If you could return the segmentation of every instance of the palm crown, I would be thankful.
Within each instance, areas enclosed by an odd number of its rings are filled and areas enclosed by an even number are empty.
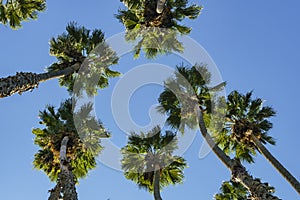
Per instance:
[[[175,77],[172,77],[165,82],[165,89],[160,95],[158,100],[160,104],[158,110],[163,113],[165,112],[168,114],[167,123],[172,127],[181,130],[183,133],[185,126],[193,129],[197,128],[198,124],[198,112],[200,108],[203,113],[210,113],[212,108],[212,98],[207,85],[210,81],[211,76],[209,72],[206,67],[197,64],[190,68],[190,69],[182,64],[177,66],[177,70],[175,73]]]
[[[276,114],[272,108],[268,106],[263,106],[263,100],[259,98],[255,99],[251,98],[253,92],[249,92],[244,95],[241,94],[236,91],[232,91],[228,96],[227,103],[225,127],[221,134],[216,135],[217,141],[223,148],[225,152],[229,153],[234,152],[236,157],[249,162],[253,162],[253,154],[254,156],[257,149],[250,136],[255,136],[261,142],[264,144],[268,143],[274,145],[275,143],[274,139],[268,135],[268,131],[272,128],[272,123],[268,119]]]
[[[170,28],[178,30],[181,34],[188,34],[191,29],[185,26],[179,25],[178,22],[186,18],[194,19],[198,17],[202,8],[203,7],[195,5],[188,6],[188,0],[170,0],[166,1],[163,11],[159,14],[156,10],[157,6],[157,0],[121,0],[127,8],[126,10],[119,10],[119,12],[116,16],[125,26],[129,30],[134,29],[138,25],[149,27]]]
[[[133,181],[137,183],[139,187],[144,188],[153,193],[154,187],[154,174],[157,166],[160,173],[160,181],[159,187],[162,188],[167,186],[170,184],[182,183],[184,177],[183,173],[183,169],[187,166],[185,161],[182,157],[171,155],[177,147],[177,143],[176,134],[170,131],[166,131],[165,135],[161,135],[161,130],[159,127],[155,127],[154,129],[147,133],[142,133],[138,135],[134,133],[128,138],[128,143],[122,150],[123,157],[122,161],[122,169],[124,170],[124,174],[126,178]]]
[[[118,58],[115,53],[105,42],[104,35],[102,31],[98,29],[91,31],[83,27],[79,26],[75,23],[72,22],[67,25],[66,29],[67,33],[63,33],[63,34],[51,39],[50,44],[50,54],[56,57],[59,60],[46,69],[49,71],[58,71],[64,69],[73,65],[77,63],[83,64],[81,68],[81,73],[77,72],[80,70],[75,71],[78,73],[73,73],[67,76],[60,78],[60,85],[67,87],[68,91],[73,92],[74,83],[76,78],[81,78],[77,76],[80,75],[83,77],[88,75],[84,74],[89,72],[89,76],[95,75],[99,76],[96,85],[90,86],[86,86],[89,82],[83,79],[76,82],[82,82],[82,87],[85,84],[87,91],[92,91],[89,93],[95,93],[95,88],[99,87],[103,88],[108,86],[108,78],[113,77],[119,76],[118,72],[110,70],[108,67],[118,62]]]
[[[36,128],[32,131],[35,136],[35,144],[42,148],[35,155],[34,161],[33,163],[35,168],[42,170],[47,174],[52,181],[56,180],[60,171],[60,149],[62,140],[65,136],[69,137],[67,152],[67,156],[70,161],[72,171],[77,179],[80,178],[85,177],[89,170],[95,168],[96,164],[95,157],[101,152],[102,148],[100,144],[100,138],[104,138],[109,136],[109,134],[104,128],[101,122],[98,121],[89,115],[92,109],[91,105],[83,106],[73,117],[72,100],[69,99],[63,102],[56,112],[53,106],[47,106],[47,109],[41,112],[39,116],[41,119],[40,124],[46,126],[44,129]],[[77,127],[85,127],[85,129],[81,130],[76,129],[74,120],[80,123]],[[74,118],[85,117],[84,120],[79,121]],[[96,125],[101,128],[95,129]]]
[[[150,58],[154,58],[158,53],[163,54],[169,53],[173,51],[179,52],[183,51],[183,46],[177,39],[178,32],[182,34],[190,34],[191,28],[179,24],[179,22],[186,18],[193,19],[197,18],[202,8],[201,6],[195,5],[188,6],[188,0],[168,0],[162,5],[163,9],[156,10],[160,1],[152,0],[121,0],[125,5],[127,9],[119,11],[116,17],[119,21],[123,23],[126,28],[126,41],[134,41],[141,37],[134,49],[135,57],[138,57],[141,49],[145,49],[146,57]]]

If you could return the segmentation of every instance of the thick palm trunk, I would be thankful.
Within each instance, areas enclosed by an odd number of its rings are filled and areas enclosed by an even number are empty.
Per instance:
[[[217,156],[226,166],[231,171],[232,179],[232,180],[236,182],[240,182],[244,187],[246,187],[251,194],[251,199],[254,200],[279,200],[279,198],[275,196],[272,195],[268,190],[268,188],[266,184],[261,183],[259,179],[256,179],[251,176],[247,171],[243,165],[237,160],[232,159],[225,154],[218,146],[214,141],[212,137],[208,134],[205,123],[203,119],[202,113],[199,113],[199,125],[201,133],[212,150]]]
[[[157,200],[162,200],[160,193],[160,169],[159,165],[157,165],[155,166],[154,177],[154,199]]]
[[[78,200],[75,184],[75,178],[71,170],[70,169],[69,163],[66,156],[67,146],[68,140],[69,140],[68,136],[65,136],[62,141],[61,145],[60,154],[60,169],[61,171],[59,175],[58,182],[54,189],[52,190],[51,191],[50,198],[49,196],[48,200],[57,200],[61,199],[65,200]],[[61,194],[64,196],[61,198]]]
[[[257,138],[253,135],[252,134],[251,139],[257,148],[264,157],[276,168],[279,172],[292,186],[300,195],[300,184],[296,178],[279,162]]]
[[[157,0],[157,4],[156,11],[158,14],[161,14],[164,8],[164,7],[166,0]]]
[[[22,94],[22,93],[27,91],[32,90],[38,87],[39,83],[55,78],[58,78],[66,76],[71,74],[80,69],[80,63],[77,63],[73,65],[62,70],[57,71],[38,74],[29,72],[20,72],[13,76],[9,76],[5,78],[0,78],[0,98],[2,98],[10,96],[16,93]]]

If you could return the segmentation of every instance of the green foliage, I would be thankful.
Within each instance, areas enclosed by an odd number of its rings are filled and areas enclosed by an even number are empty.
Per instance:
[[[77,179],[80,178],[85,177],[89,170],[96,167],[95,157],[101,152],[102,148],[99,142],[101,138],[109,137],[109,134],[103,126],[102,123],[91,116],[92,106],[90,105],[84,105],[77,112],[73,112],[72,105],[72,100],[70,98],[61,104],[61,105],[56,112],[53,106],[47,106],[46,110],[40,112],[39,116],[41,120],[40,124],[44,125],[45,129],[35,128],[31,131],[35,136],[34,143],[41,148],[35,155],[34,161],[33,163],[35,168],[42,170],[47,174],[52,181],[57,180],[60,169],[60,152],[61,142],[64,137],[68,135],[69,139],[67,146],[67,157],[70,161],[70,165],[73,167],[72,171]],[[81,127],[81,129],[77,129],[77,127]]]
[[[137,9],[143,5],[143,1],[139,0],[121,0],[119,1],[123,2],[128,9]]]
[[[255,199],[258,197],[252,197],[252,196],[248,190],[240,183],[238,183],[231,181],[226,181],[224,182],[223,182],[221,187],[220,188],[220,193],[216,194],[214,197],[215,200],[246,200]],[[266,182],[264,183],[262,183],[262,188],[263,187],[267,190],[269,194],[268,195],[275,193],[275,188],[271,186]],[[259,179],[255,179],[255,181],[261,182],[261,180]],[[269,196],[264,197],[267,199]]]
[[[118,19],[124,24],[127,30],[131,30],[135,27],[132,25],[141,25],[147,27],[152,27],[167,28],[176,29],[176,25],[180,25],[177,23],[187,18],[192,19],[196,19],[199,15],[202,7],[195,4],[188,6],[188,0],[172,0],[166,1],[165,7],[163,13],[156,13],[156,5],[157,1],[130,0],[122,0],[127,9],[123,10],[121,8],[116,16],[117,20]],[[188,34],[192,28],[188,28],[189,32],[181,32],[178,30],[181,34]]]
[[[100,43],[104,41],[104,35],[101,30],[96,29],[91,32],[91,31],[82,26],[77,26],[76,22],[72,22],[67,25],[66,29],[67,33],[63,33],[56,38],[52,38],[50,42],[50,54],[57,57],[61,61],[79,61],[88,54]]]
[[[145,56],[150,59],[154,59],[158,54],[164,55],[162,54],[168,54],[172,52],[183,52],[184,49],[182,43],[177,40],[177,32],[171,29],[153,27],[147,28],[137,25],[135,28],[130,31],[126,32],[126,36],[125,36],[127,41],[135,42],[137,38],[141,38],[137,43],[134,48],[134,57],[137,58],[140,56],[141,49],[145,52]]]
[[[177,66],[177,70],[175,73],[174,77],[169,78],[165,83],[164,90],[160,95],[158,100],[160,104],[158,110],[163,113],[166,112],[168,116],[167,118],[167,122],[172,128],[179,129],[183,133],[186,126],[190,128],[194,129],[198,127],[198,113],[200,110],[204,113],[209,114],[212,110],[212,97],[207,84],[209,84],[211,75],[205,66],[201,66],[197,64],[190,68],[187,67],[182,64]]]
[[[60,85],[67,87],[69,92],[73,92],[74,84],[80,73],[81,76],[82,85],[89,92],[93,94],[97,92],[97,88],[103,88],[108,86],[108,78],[119,76],[119,72],[113,71],[108,67],[118,62],[118,58],[116,54],[105,42],[104,35],[101,30],[97,29],[91,31],[82,26],[78,26],[73,21],[66,26],[66,32],[60,35],[56,38],[52,38],[50,42],[50,54],[56,57],[59,60],[46,69],[49,71],[59,71],[67,68],[77,63],[82,64],[81,68],[75,73],[65,76],[59,79]],[[87,80],[87,72],[90,76],[94,76],[97,81],[94,85],[89,83],[90,79]]]
[[[223,182],[221,187],[220,189],[220,193],[216,194],[214,197],[215,200],[246,200],[249,194],[247,190],[241,183],[237,183],[230,181],[227,181]]]
[[[221,134],[216,134],[216,139],[218,144],[224,149],[226,153],[234,153],[237,158],[244,160],[248,162],[254,162],[254,158],[252,157],[256,155],[256,149],[255,145],[252,141],[251,136],[253,135],[256,137],[264,144],[268,143],[274,145],[275,141],[272,137],[268,135],[268,131],[272,128],[272,123],[268,119],[276,114],[272,108],[268,106],[263,106],[263,100],[259,98],[255,99],[252,99],[252,92],[249,92],[244,95],[241,94],[236,91],[232,91],[228,96],[227,102],[226,117],[226,121],[224,125],[224,129]]]
[[[37,19],[38,13],[44,11],[46,8],[46,1],[44,0],[7,0],[6,3],[3,3],[3,0],[0,0],[0,22],[5,25],[5,24],[9,24],[9,26],[13,29],[17,29],[21,27],[21,22],[23,21],[27,21],[30,19]]]
[[[189,6],[187,0],[167,0],[165,6],[161,14],[156,12],[156,7],[157,1],[129,0],[121,0],[127,8],[123,10],[121,8],[115,16],[126,28],[126,40],[131,42],[134,41],[139,40],[135,47],[135,57],[140,56],[140,49],[144,50],[147,58],[153,58],[159,54],[166,54],[174,51],[179,52],[183,51],[183,46],[177,39],[178,33],[185,35],[190,33],[191,28],[178,23],[186,18],[195,19],[199,16],[202,7],[194,4]]]
[[[170,131],[166,131],[165,135],[161,135],[161,129],[158,127],[156,127],[147,133],[142,133],[138,135],[134,133],[130,136],[128,140],[128,144],[121,150],[123,157],[121,161],[124,174],[126,178],[133,181],[138,184],[139,188],[144,188],[150,192],[153,192],[154,188],[154,176],[155,166],[159,164],[160,172],[160,188],[166,187],[170,184],[182,183],[184,177],[183,173],[183,169],[187,166],[186,161],[182,157],[176,156],[171,155],[177,147],[177,141],[176,134]]]

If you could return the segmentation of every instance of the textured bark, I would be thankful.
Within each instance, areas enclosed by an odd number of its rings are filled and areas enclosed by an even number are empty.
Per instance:
[[[158,165],[155,166],[154,177],[154,199],[157,200],[162,200],[160,193],[160,166]]]
[[[253,178],[246,170],[244,166],[238,161],[240,160],[231,160],[232,164],[231,169],[232,177],[231,177],[233,181],[241,183],[243,186],[247,188],[251,195],[250,198],[252,200],[279,200],[279,198],[275,196],[273,196],[271,191],[269,190],[269,186],[267,183],[263,183],[258,179]]]
[[[231,172],[233,181],[241,183],[244,187],[246,187],[251,194],[251,199],[254,200],[279,200],[279,198],[275,196],[273,196],[271,191],[269,191],[267,185],[263,183],[261,183],[259,179],[255,179],[250,175],[239,161],[232,159],[225,154],[218,146],[214,141],[212,137],[209,135],[201,112],[199,112],[199,125],[201,133],[212,150],[216,155],[226,166]]]
[[[61,199],[61,193],[60,195],[61,189],[60,181],[58,181],[56,186],[52,189],[47,192],[50,192],[50,196],[49,196],[48,200],[56,200]]]
[[[77,63],[73,65],[62,70],[57,71],[38,74],[29,72],[18,72],[13,76],[9,76],[5,78],[0,78],[0,98],[2,98],[10,96],[16,93],[22,94],[23,92],[30,91],[38,87],[39,83],[55,78],[60,78],[71,74],[80,69],[80,65],[81,64]]]
[[[252,141],[263,156],[276,168],[279,172],[292,186],[300,195],[300,184],[296,178],[277,160],[268,150],[254,135],[251,135],[251,139]]]
[[[57,184],[54,188],[54,189],[50,190],[51,193],[49,198],[47,199],[50,200],[78,200],[75,184],[76,184],[74,175],[73,174],[71,169],[70,168],[69,162],[67,159],[66,153],[68,140],[69,140],[68,136],[65,136],[62,141],[61,143],[60,156],[60,171],[58,179]]]
[[[156,12],[160,14],[161,12],[162,14],[162,10],[163,11],[166,0],[157,0],[157,3]]]
[[[65,170],[61,172],[60,177],[61,175],[62,188],[63,200],[78,200],[77,194],[75,186],[76,182],[75,183],[75,178],[73,174],[70,170]]]

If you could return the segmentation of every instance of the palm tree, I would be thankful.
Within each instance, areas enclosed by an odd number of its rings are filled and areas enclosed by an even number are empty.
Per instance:
[[[92,105],[84,105],[75,114],[73,111],[71,99],[67,99],[55,112],[54,106],[47,106],[46,110],[42,111],[39,116],[41,119],[40,124],[44,125],[45,129],[37,128],[33,129],[33,134],[35,134],[35,144],[42,148],[35,154],[33,163],[35,168],[42,170],[47,174],[51,181],[57,181],[56,187],[52,190],[49,199],[54,199],[62,193],[66,200],[68,195],[74,196],[75,188],[75,182],[87,175],[88,171],[96,167],[96,162],[95,157],[102,151],[102,146],[99,144],[100,138],[105,138],[109,137],[109,134],[103,126],[101,122],[92,117],[90,113],[92,110]],[[76,129],[76,127],[82,127],[82,129]],[[73,192],[70,193],[70,187]],[[78,118],[82,119],[84,120],[78,120]],[[77,126],[74,125],[78,122]]]
[[[123,23],[126,29],[126,40],[132,42],[139,40],[134,49],[135,57],[139,56],[141,49],[144,49],[147,58],[154,58],[158,53],[161,54],[171,53],[172,51],[183,52],[183,46],[177,39],[178,33],[186,35],[190,33],[191,28],[178,23],[186,18],[195,19],[199,16],[202,7],[194,4],[188,7],[188,0],[167,0],[169,1],[161,0],[121,0],[127,8],[124,10],[119,10],[116,18],[122,23]]]
[[[28,72],[20,72],[13,76],[9,76],[5,78],[0,78],[0,98],[8,97],[16,93],[20,94],[35,88],[42,82],[55,78],[59,78],[60,85],[67,87],[68,91],[72,92],[75,80],[80,75],[85,76],[84,72],[88,70],[86,68],[94,74],[99,74],[99,80],[94,87],[94,89],[88,88],[88,91],[95,92],[97,86],[101,88],[108,86],[108,78],[119,76],[118,72],[110,70],[109,66],[117,63],[118,59],[115,52],[105,43],[104,35],[101,30],[96,29],[91,32],[91,31],[72,22],[67,25],[66,29],[67,33],[64,33],[56,38],[52,38],[50,42],[50,54],[56,57],[57,61],[47,68],[47,72],[39,74]]]
[[[253,199],[279,199],[268,191],[266,186],[257,179],[251,177],[238,159],[232,159],[224,153],[216,143],[213,138],[208,132],[207,126],[214,117],[213,109],[216,104],[213,95],[207,85],[210,83],[210,72],[203,66],[196,65],[189,69],[182,65],[177,67],[177,71],[174,76],[165,81],[165,88],[158,100],[160,104],[158,108],[159,112],[167,113],[167,123],[172,127],[181,130],[182,134],[185,126],[193,129],[199,127],[202,135],[212,150],[231,172],[233,181],[239,182],[250,191]],[[211,129],[214,127],[208,127]]]
[[[132,133],[128,140],[128,144],[121,150],[123,155],[122,161],[122,169],[124,170],[124,174],[126,178],[137,183],[140,188],[144,188],[150,192],[154,192],[154,200],[161,200],[160,190],[170,184],[182,183],[184,177],[183,170],[187,165],[185,160],[182,157],[171,155],[177,147],[177,143],[176,134],[170,131],[166,131],[165,135],[161,135],[161,129],[157,126],[147,133],[142,133],[138,135],[134,133]]]
[[[300,195],[300,184],[294,176],[271,154],[264,145],[268,143],[274,145],[275,141],[272,137],[268,135],[268,131],[272,128],[272,123],[268,119],[276,114],[272,108],[268,106],[263,106],[263,100],[259,98],[255,99],[252,99],[252,92],[249,92],[243,95],[236,91],[232,91],[228,96],[227,105],[225,130],[220,135],[216,135],[217,141],[223,148],[227,148],[227,153],[235,153],[235,156],[240,159],[249,162],[254,162],[253,155],[255,155],[257,150],[270,162],[293,187]]]
[[[3,0],[0,0],[0,22],[5,25],[9,24],[12,29],[17,29],[21,27],[21,22],[23,21],[27,21],[30,19],[37,19],[38,13],[44,11],[46,8],[46,1],[44,0],[33,0],[35,1],[29,0],[6,0],[6,3],[3,3]]]

